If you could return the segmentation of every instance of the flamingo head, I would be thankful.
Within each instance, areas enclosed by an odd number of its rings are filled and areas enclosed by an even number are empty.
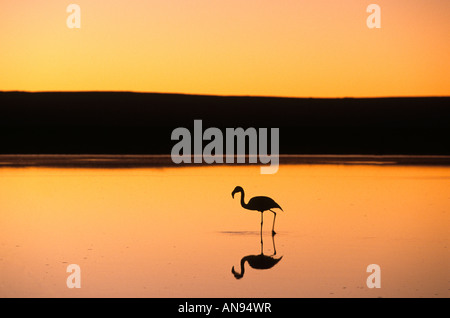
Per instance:
[[[239,186],[236,186],[232,193],[232,197],[234,198],[234,195],[239,192],[244,192],[243,188]]]

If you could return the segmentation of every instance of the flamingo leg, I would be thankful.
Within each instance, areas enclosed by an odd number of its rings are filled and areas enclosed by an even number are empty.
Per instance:
[[[274,235],[272,235],[272,239],[274,254],[272,256],[276,255],[276,249],[275,244]]]
[[[263,212],[261,212],[261,232],[262,234],[263,222]]]
[[[273,225],[272,230],[272,235],[275,235],[276,233],[274,230],[275,223],[276,217],[276,212],[275,212],[270,209],[268,210],[271,211],[273,213],[274,213]]]
[[[263,244],[262,231],[261,233],[260,237],[261,241],[260,245],[261,243],[261,254],[263,254]]]

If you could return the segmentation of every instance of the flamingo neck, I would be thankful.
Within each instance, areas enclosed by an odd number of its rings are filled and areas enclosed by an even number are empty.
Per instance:
[[[245,194],[244,191],[241,191],[241,206],[245,208],[247,207],[247,205],[244,200],[244,198]]]
[[[240,275],[243,276],[245,272],[245,262],[247,261],[247,257],[245,257],[241,259],[240,264],[240,268],[241,272]]]

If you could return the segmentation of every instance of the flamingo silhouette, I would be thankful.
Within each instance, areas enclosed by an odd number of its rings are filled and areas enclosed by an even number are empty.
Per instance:
[[[263,212],[268,210],[274,213],[273,225],[272,230],[272,235],[275,235],[276,233],[274,230],[275,221],[276,217],[276,212],[271,209],[278,208],[283,211],[283,209],[272,199],[268,197],[264,196],[259,196],[251,198],[248,203],[245,203],[244,198],[245,194],[243,188],[239,186],[236,186],[232,193],[232,197],[234,198],[234,195],[239,192],[241,193],[241,206],[246,209],[251,210],[255,210],[261,212],[261,231],[262,233],[263,221]]]
[[[240,279],[244,276],[245,270],[245,263],[247,262],[250,267],[261,270],[269,269],[276,265],[283,257],[275,258],[272,256],[276,255],[276,251],[275,247],[274,236],[272,236],[272,240],[274,252],[274,254],[270,256],[263,254],[263,242],[261,236],[261,253],[258,255],[248,255],[243,257],[240,262],[240,273],[235,270],[234,265],[232,268],[232,273],[236,279]]]

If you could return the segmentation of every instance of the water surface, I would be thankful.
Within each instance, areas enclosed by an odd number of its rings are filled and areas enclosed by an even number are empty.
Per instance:
[[[139,168],[134,169],[0,168],[0,297],[448,297],[450,293],[449,255],[450,167],[438,167],[359,165],[282,165],[276,175],[259,175],[259,167]],[[285,211],[277,214],[275,229],[278,234],[272,239],[271,232],[273,213],[264,213],[264,233],[260,234],[260,213],[241,208],[238,196],[232,199],[231,192],[237,184],[244,188],[247,200],[253,196],[266,195],[278,202]],[[378,264],[381,268],[381,289],[369,289],[366,285],[368,264]],[[81,269],[81,289],[67,289],[68,264],[78,264]],[[266,260],[281,259],[268,269],[255,269],[248,265],[252,255]],[[241,260],[244,260],[244,274],[237,280],[231,269],[241,274]]]

